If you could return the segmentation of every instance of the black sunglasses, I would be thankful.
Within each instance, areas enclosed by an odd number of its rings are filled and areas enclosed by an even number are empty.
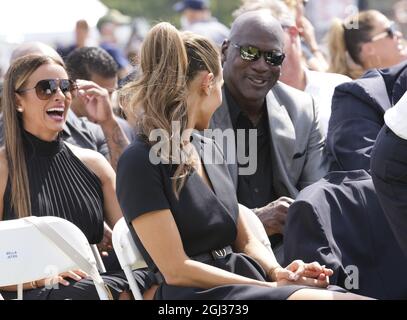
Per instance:
[[[371,38],[371,41],[376,41],[386,37],[389,37],[390,39],[394,39],[396,36],[397,31],[396,26],[394,22],[393,21],[389,27],[388,27],[382,32],[376,35]]]
[[[72,97],[67,95],[72,95],[76,92],[77,88],[76,84],[73,80],[67,79],[45,79],[38,82],[34,88],[30,88],[22,89],[15,90],[15,92],[20,94],[35,89],[37,97],[41,100],[49,100],[52,96],[56,94],[59,88],[63,94],[67,97]]]
[[[270,52],[262,51],[256,47],[252,46],[240,46],[237,44],[233,44],[234,47],[240,50],[240,56],[243,60],[248,61],[256,61],[262,56],[264,57],[265,61],[269,64],[273,66],[281,66],[285,58],[285,54],[281,52],[273,51]]]

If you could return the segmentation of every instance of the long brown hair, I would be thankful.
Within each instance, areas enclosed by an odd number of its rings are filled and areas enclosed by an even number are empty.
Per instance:
[[[121,94],[124,98],[124,107],[127,117],[134,123],[141,134],[148,139],[152,131],[158,129],[168,133],[169,163],[173,162],[172,153],[173,139],[178,133],[173,131],[172,125],[175,121],[180,123],[180,135],[186,130],[188,124],[187,107],[188,85],[198,72],[206,70],[216,77],[220,74],[219,53],[215,46],[207,38],[187,33],[182,34],[169,23],[163,22],[153,27],[144,41],[141,52],[141,75],[139,79],[130,83],[123,88]],[[191,169],[191,160],[181,141],[177,141],[179,149],[184,156],[181,156],[181,161],[173,177],[173,189],[177,198],[185,182],[186,177]],[[156,143],[150,141],[151,146]]]
[[[354,79],[360,77],[364,71],[363,61],[361,61],[360,54],[362,44],[370,41],[372,32],[374,30],[379,12],[375,10],[368,10],[349,17],[343,21],[335,18],[327,35],[330,58],[330,70],[328,71],[346,75]]]
[[[57,64],[63,66],[62,62],[49,56],[27,55],[14,61],[6,73],[4,83],[2,101],[3,111],[4,131],[5,149],[9,171],[9,175],[11,186],[11,205],[18,219],[31,215],[31,209],[29,185],[24,150],[22,135],[23,127],[21,115],[17,110],[18,106],[16,95],[16,90],[23,88],[26,84],[30,76],[41,66],[47,64]]]

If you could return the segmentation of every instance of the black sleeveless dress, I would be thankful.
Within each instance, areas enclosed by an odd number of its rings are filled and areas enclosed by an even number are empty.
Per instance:
[[[31,207],[31,216],[54,216],[66,219],[80,228],[91,244],[99,243],[103,237],[103,193],[100,179],[78,159],[60,138],[52,142],[43,141],[25,131],[23,137],[30,192]],[[4,220],[15,219],[16,215],[11,205],[11,187],[10,180],[8,180],[4,196]]]
[[[190,257],[204,254],[233,244],[237,234],[237,222],[239,213],[235,190],[222,154],[218,146],[210,139],[194,134],[193,143],[200,154],[209,179],[213,187],[214,191],[205,184],[194,170],[188,177],[178,199],[172,189],[172,178],[176,168],[168,164],[154,164],[151,158],[150,147],[140,135],[123,154],[119,161],[117,173],[117,194],[124,216],[129,224],[138,217],[146,213],[159,210],[170,209],[179,230],[185,252]],[[307,287],[298,285],[270,288],[253,285],[225,285],[207,289],[169,285],[164,281],[160,285],[155,295],[155,299],[162,300],[174,299],[193,300],[197,299],[214,300],[245,300],[258,299],[275,300],[286,299],[296,291]],[[254,260],[245,254],[232,252],[221,259],[205,261],[205,263],[236,274],[266,282],[267,276],[262,267]],[[146,262],[152,272],[159,271],[153,260],[143,246],[141,241],[130,224],[132,235]],[[156,230],[151,230],[151,234],[157,234]]]
[[[63,218],[75,224],[85,235],[91,244],[99,243],[103,237],[104,226],[103,195],[101,181],[84,163],[80,161],[60,138],[52,142],[45,142],[25,131],[23,131],[23,141],[28,174],[31,204],[31,216],[54,216]],[[24,299],[50,299],[54,300],[71,299],[98,299],[92,280],[84,279],[78,282],[70,281],[70,286],[66,287],[59,285],[59,289],[47,289],[43,288],[32,290],[24,291]],[[119,293],[129,288],[123,272],[104,274],[103,279],[110,289],[114,298],[118,298]],[[10,180],[8,180],[4,196],[4,208],[3,219],[8,220],[17,218],[11,204],[11,187]],[[1,292],[5,298],[15,298],[16,293]]]

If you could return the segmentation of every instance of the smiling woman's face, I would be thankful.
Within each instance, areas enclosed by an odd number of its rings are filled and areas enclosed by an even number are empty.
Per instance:
[[[35,89],[29,90],[16,94],[17,105],[19,106],[18,111],[22,113],[23,126],[25,130],[43,140],[50,141],[54,140],[57,136],[59,132],[63,130],[67,113],[72,100],[72,94],[69,92],[63,93],[60,88],[47,100],[43,100],[38,97]],[[39,81],[47,79],[68,79],[68,75],[63,67],[54,63],[47,63],[39,67],[28,79],[25,84],[20,90],[35,88]]]
[[[407,49],[405,45],[405,41],[399,31],[395,31],[391,34],[387,33],[391,27],[391,23],[384,14],[377,13],[374,24],[374,28],[371,33],[373,41],[366,43],[372,47],[372,53],[367,58],[367,63],[365,63],[368,68],[386,68],[397,64],[407,59]]]

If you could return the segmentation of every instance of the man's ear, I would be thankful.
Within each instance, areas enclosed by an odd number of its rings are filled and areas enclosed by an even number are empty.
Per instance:
[[[213,85],[215,81],[215,78],[213,73],[205,73],[202,80],[202,85],[201,87],[204,94],[208,96],[210,95]]]
[[[230,43],[230,40],[226,39],[225,39],[222,44],[221,49],[221,60],[222,66],[223,64],[226,60],[227,55],[227,51],[229,47]]]

